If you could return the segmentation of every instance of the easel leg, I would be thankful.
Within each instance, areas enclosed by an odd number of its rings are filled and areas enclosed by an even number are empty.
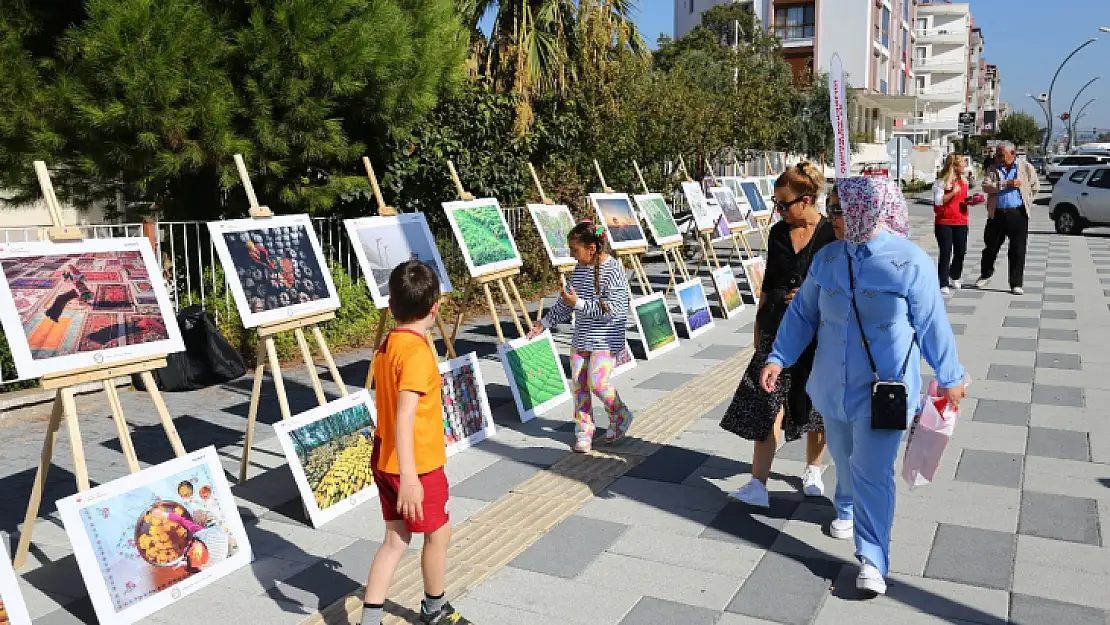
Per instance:
[[[683,281],[687,281],[691,279],[688,269],[680,251],[681,248],[671,248],[671,254],[676,267],[683,279]]]
[[[519,336],[522,337],[527,336],[520,321],[515,307],[511,298],[507,287],[503,278],[497,280],[497,284],[510,313]],[[526,316],[527,312],[521,311]]]
[[[122,405],[113,380],[109,379],[103,381],[103,388],[108,399],[112,417],[116,427],[121,449],[131,473],[137,473],[140,469],[133,443],[123,413]]]
[[[457,316],[451,335],[451,339],[452,345],[456,339],[464,319],[465,315],[464,309],[461,309]],[[460,307],[465,307],[472,285],[469,281],[464,289],[463,296],[460,301]]]
[[[665,298],[670,292],[673,286],[677,286],[677,282],[672,263],[668,251],[664,249],[663,256],[667,266],[670,279],[665,290],[664,294]]]
[[[442,338],[445,344],[445,350],[451,359],[457,358],[457,354],[456,354],[453,341],[447,332],[445,324],[442,318],[438,314],[436,317],[436,323]]]
[[[89,489],[90,485],[82,440],[78,420],[77,410],[72,388],[67,387],[60,390],[65,419],[73,455],[78,491],[84,491]]]
[[[644,291],[644,295],[649,295],[655,293],[651,286],[650,281],[639,255],[637,255],[633,257],[633,262],[640,279],[641,286]]]
[[[333,381],[337,385],[341,396],[348,396],[348,391],[336,365],[322,332],[318,326],[312,325],[312,331],[316,344],[322,355],[328,368]],[[371,358],[374,357],[372,352]],[[375,353],[377,348],[375,346]]]
[[[373,368],[374,359],[381,344],[387,319],[388,309],[379,310],[379,321],[376,330],[372,350],[369,360],[368,371],[364,387],[369,390],[372,386]]]
[[[163,398],[150,371],[141,372],[141,378],[149,394],[158,414],[169,441],[177,457],[185,456],[186,452]]]
[[[319,404],[323,405],[327,403],[327,398],[323,391],[312,353],[303,332],[301,328],[294,328],[294,334],[300,349],[303,359],[308,370],[311,383]]]
[[[63,413],[61,390],[58,390],[44,439],[40,456],[40,460],[20,535],[20,539],[14,557],[14,569],[21,569],[24,565],[29,548],[34,526],[41,502],[46,479],[51,463],[54,448]]]
[[[252,449],[254,431],[264,376],[265,364],[262,345],[259,345],[254,380],[248,414],[248,421],[245,432],[241,462],[239,480],[240,485],[247,480],[247,471],[249,464],[249,456]]]
[[[272,336],[265,337],[265,347],[267,354],[282,416],[285,421],[291,418],[291,414],[285,389],[279,361],[274,340]]]
[[[520,309],[521,315],[526,321],[530,331],[534,328],[533,323],[527,312],[526,307],[520,295],[514,278],[511,275],[507,280],[512,293]],[[540,307],[542,311],[542,300],[541,298]]]
[[[706,246],[712,258],[713,263],[717,269],[720,269],[721,267],[719,260],[716,254],[716,251],[711,240],[707,234],[706,236]]]
[[[500,324],[500,320],[492,294],[488,283],[483,283],[482,287],[493,322],[494,327],[499,343],[504,344],[505,340]],[[456,332],[462,320],[461,312],[459,319],[456,325]]]

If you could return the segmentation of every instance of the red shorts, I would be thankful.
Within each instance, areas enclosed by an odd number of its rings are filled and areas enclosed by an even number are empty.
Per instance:
[[[449,496],[449,483],[442,467],[418,477],[424,490],[423,509],[423,519],[405,520],[397,510],[400,479],[398,475],[379,471],[378,464],[377,443],[375,443],[375,451],[372,455],[372,467],[373,475],[378,491],[384,520],[388,522],[393,521],[404,520],[406,529],[412,533],[430,533],[436,531],[449,522],[447,507]]]

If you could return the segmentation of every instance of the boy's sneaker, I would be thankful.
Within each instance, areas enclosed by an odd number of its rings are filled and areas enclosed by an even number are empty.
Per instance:
[[[728,494],[729,498],[733,499],[746,504],[759,507],[769,508],[769,494],[765,485],[758,479],[752,478],[746,485]]]
[[[474,625],[473,622],[461,616],[453,607],[450,603],[446,603],[436,612],[431,614],[425,613],[423,605],[421,609],[420,621],[425,625]]]
[[[824,493],[824,486],[822,478],[823,466],[807,465],[802,477],[803,491],[806,496],[811,497],[821,497]]]

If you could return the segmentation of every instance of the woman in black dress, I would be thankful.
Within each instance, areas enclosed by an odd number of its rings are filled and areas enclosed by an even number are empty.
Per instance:
[[[823,174],[810,163],[804,162],[780,175],[775,183],[774,206],[783,219],[770,229],[766,268],[755,326],[755,353],[721,423],[722,428],[755,443],[752,465],[752,481],[728,495],[744,503],[764,507],[770,506],[766,484],[780,437],[784,432],[787,440],[795,440],[807,433],[807,467],[802,478],[804,493],[809,496],[822,496],[824,491],[821,460],[825,448],[822,416],[813,408],[805,389],[815,353],[815,345],[811,345],[795,366],[783,371],[776,390],[770,394],[761,388],[759,377],[774,342],[778,326],[790,302],[807,275],[812,258],[821,247],[835,240],[833,226],[817,209],[816,202],[824,186]]]

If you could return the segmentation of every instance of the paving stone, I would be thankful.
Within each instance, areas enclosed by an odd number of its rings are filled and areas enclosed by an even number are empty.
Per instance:
[[[294,602],[316,610],[323,609],[343,596],[356,590],[365,583],[367,573],[381,543],[365,540],[359,540],[345,548],[297,574],[279,582],[268,590],[267,594],[276,601]]]
[[[683,482],[702,465],[709,459],[709,455],[704,453],[670,445],[668,445],[653,454],[625,475],[629,477],[679,484]]]
[[[451,488],[451,495],[492,502],[507,494],[513,488],[538,473],[542,469],[529,464],[508,459],[502,459],[489,466]]]
[[[706,529],[698,535],[703,538],[758,547],[764,549],[769,548],[781,534],[781,530],[799,504],[799,500],[772,496],[769,509],[758,508],[737,502],[731,501],[708,523]]]
[[[975,314],[976,308],[975,306],[954,305],[947,305],[947,311],[949,315],[971,315]]]
[[[837,578],[844,565],[843,561],[814,558],[805,558],[769,552],[759,564],[727,607],[726,611],[786,624],[806,625],[812,623],[825,599],[831,585]]]
[[[1043,295],[1043,291],[1044,291],[1043,287],[1028,286],[1023,288],[1025,295]]]
[[[994,486],[1016,488],[1020,486],[1023,467],[1023,456],[1015,454],[967,448],[962,452],[955,476],[956,480]]]
[[[569,579],[576,577],[627,530],[630,526],[580,516],[572,515],[557,525],[548,533],[514,559],[509,565],[518,568]]]
[[[670,391],[674,390],[697,377],[696,375],[671,372],[660,373],[638,384],[637,388],[651,389],[655,390]]]
[[[985,292],[977,290],[961,289],[953,294],[953,298],[964,299],[983,299]]]
[[[680,567],[728,575],[740,582],[748,576],[765,553],[762,549],[714,540],[683,535],[651,527],[633,526],[608,548],[608,552]],[[668,536],[666,541],[659,540],[662,535]]]
[[[1034,310],[1039,309],[1043,306],[1040,301],[1021,300],[1014,300],[1009,303],[1009,309],[1016,310]]]
[[[525,611],[548,615],[559,615],[566,623],[568,608],[573,598],[574,612],[577,616],[571,623],[618,623],[643,596],[638,594],[606,587],[603,592],[598,592],[598,588],[579,582],[545,575],[512,567],[505,567],[495,573],[466,596],[470,600],[513,606]]]
[[[1110,619],[1110,613],[1100,609],[1016,593],[1012,593],[1011,598],[1010,621],[1011,625],[1042,625],[1049,623],[1056,625],[1105,625]]]
[[[995,346],[996,350],[1035,352],[1037,348],[1037,339],[1028,339],[1008,337],[999,337]]]
[[[1039,319],[1034,317],[1006,316],[1003,321],[1002,327],[1035,328],[1039,328]]]
[[[1028,383],[1032,383],[1034,379],[1034,368],[1021,366],[1010,365],[992,364],[989,367],[986,379],[1007,382]]]
[[[1004,400],[984,399],[979,399],[972,417],[974,421],[1026,427],[1030,424],[1030,406],[1024,403]]]
[[[620,625],[672,625],[680,623],[684,625],[714,625],[719,615],[719,611],[644,596],[620,623]]]
[[[1039,368],[1046,368],[1072,370],[1082,370],[1081,356],[1077,354],[1066,354],[1042,352],[1036,354],[1035,366]]]
[[[966,331],[967,325],[965,324],[952,323],[951,325],[954,336],[960,336],[964,335]]]
[[[1016,547],[1014,534],[941,523],[938,528],[933,548],[925,572],[926,577],[1000,590],[1009,590],[1012,579],[1012,566]]]
[[[1060,289],[1074,289],[1074,283],[1070,282],[1046,281],[1044,285],[1045,288]]]
[[[1075,387],[1033,384],[1032,403],[1057,406],[1083,407],[1086,405],[1084,389]]]
[[[1023,491],[1018,530],[1020,534],[1084,544],[1100,546],[1100,522],[1097,502],[1093,499],[1027,491]]]
[[[1074,303],[1076,298],[1072,295],[1052,294],[1045,294],[1042,299],[1043,302],[1048,303]]]
[[[1078,330],[1064,329],[1040,328],[1038,334],[1038,339],[1043,340],[1070,342],[1079,342]]]
[[[716,360],[724,360],[730,358],[744,349],[742,348],[730,345],[712,345],[692,355],[692,358]]]
[[[1046,309],[1041,311],[1041,318],[1044,319],[1069,320],[1073,320],[1077,319],[1077,314],[1075,310],[1053,309]]]
[[[1029,427],[1026,455],[1056,458],[1068,460],[1090,461],[1090,450],[1087,432],[1071,430],[1036,427]]]
[[[623,591],[638,595],[649,595],[661,599],[689,604],[721,611],[740,588],[741,581],[735,577],[701,570],[694,570],[646,560],[642,560],[606,552],[600,556],[578,577],[577,581],[595,588]]]

